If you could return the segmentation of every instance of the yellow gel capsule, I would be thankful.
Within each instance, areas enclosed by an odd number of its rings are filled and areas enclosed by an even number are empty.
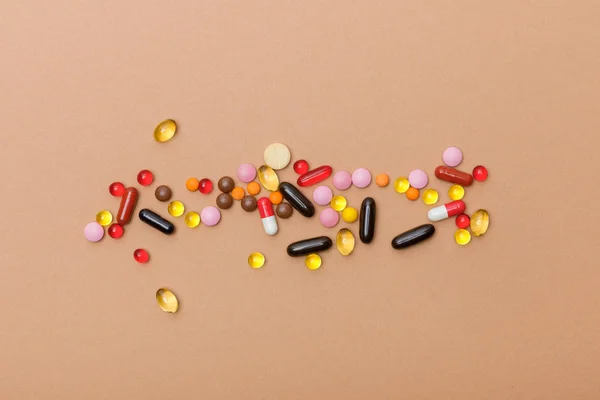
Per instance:
[[[437,203],[439,196],[438,192],[436,190],[432,189],[428,189],[423,192],[422,197],[423,200],[426,205],[432,205],[436,203]]]
[[[464,187],[460,185],[454,185],[450,187],[448,192],[450,199],[455,200],[460,200],[464,197],[465,191]]]
[[[186,225],[190,228],[195,228],[199,225],[201,221],[200,216],[197,212],[191,211],[192,212],[188,212],[185,216],[185,221]]]
[[[346,208],[347,204],[347,201],[345,197],[341,196],[334,196],[331,201],[330,204],[332,208],[336,211],[342,211]]]
[[[336,245],[339,252],[344,256],[351,254],[355,246],[355,237],[349,229],[343,228],[337,233],[336,240]]]
[[[170,202],[168,206],[168,210],[169,214],[175,217],[178,217],[184,214],[185,208],[182,202],[177,200],[176,200],[171,202]]]
[[[317,254],[311,254],[306,257],[305,262],[306,267],[311,270],[316,270],[320,268],[322,262],[321,257]]]
[[[398,193],[402,194],[406,192],[409,188],[410,187],[409,180],[405,177],[398,177],[394,182],[394,190]]]
[[[469,243],[471,239],[471,235],[470,232],[465,229],[458,229],[455,233],[455,235],[454,235],[456,243],[463,246]]]
[[[472,232],[475,236],[480,236],[486,233],[488,229],[489,225],[489,215],[487,211],[483,209],[479,209],[475,213],[471,215],[470,227]]]
[[[248,263],[250,267],[257,269],[263,267],[263,266],[265,262],[265,257],[262,253],[258,252],[254,252],[249,255],[248,259]]]
[[[154,137],[156,141],[161,143],[166,142],[172,138],[175,134],[177,130],[177,126],[174,120],[168,119],[158,124],[154,131]]]
[[[107,226],[111,224],[113,219],[112,215],[109,211],[105,210],[101,210],[103,211],[98,212],[96,216],[96,222],[100,224],[102,226]]]
[[[277,174],[274,169],[266,165],[262,165],[258,170],[257,174],[260,182],[262,186],[266,189],[270,191],[276,191],[279,186],[279,179]]]
[[[351,223],[355,222],[358,218],[358,211],[356,208],[352,207],[349,206],[344,209],[342,213],[342,218],[345,222],[350,223]]]
[[[179,305],[178,300],[174,293],[168,289],[164,288],[159,288],[156,293],[156,299],[159,306],[163,311],[170,313],[175,313],[178,309]]]

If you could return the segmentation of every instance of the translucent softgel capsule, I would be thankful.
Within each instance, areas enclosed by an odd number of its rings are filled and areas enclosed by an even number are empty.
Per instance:
[[[336,211],[342,211],[346,208],[347,204],[347,199],[343,196],[334,196],[332,199],[330,204],[332,208]]]
[[[192,212],[188,212],[185,216],[185,221],[186,225],[190,228],[195,228],[199,225],[201,221],[200,216],[197,212],[191,211]]]
[[[254,252],[249,255],[248,259],[248,263],[250,267],[255,268],[255,269],[263,267],[263,266],[265,262],[265,257],[262,253],[258,252]]]
[[[111,224],[113,219],[112,215],[109,211],[105,210],[101,210],[103,211],[98,212],[96,216],[96,222],[103,226],[107,226]]]
[[[428,205],[432,205],[436,203],[438,201],[439,195],[437,191],[433,189],[427,189],[422,193],[422,198],[425,204]]]
[[[279,186],[279,179],[277,174],[270,166],[262,165],[258,170],[258,177],[261,184],[264,188],[270,191],[276,191]]]
[[[172,138],[175,134],[177,130],[177,126],[175,121],[168,119],[163,121],[155,128],[154,133],[154,137],[156,141],[161,143],[166,142]]]
[[[471,235],[469,231],[465,229],[458,229],[455,233],[455,235],[454,235],[456,243],[463,246],[469,243],[471,239]]]
[[[352,233],[349,229],[344,228],[339,231],[336,237],[336,245],[338,250],[342,255],[346,256],[352,253],[355,246],[355,239]]]
[[[311,254],[306,257],[305,261],[305,265],[306,265],[308,269],[313,270],[319,269],[321,266],[322,261],[320,256],[317,254]]]
[[[464,187],[460,185],[454,185],[450,187],[448,192],[450,199],[455,200],[460,200],[464,197],[465,191]]]
[[[164,288],[159,288],[156,293],[156,299],[159,307],[164,311],[170,313],[175,313],[178,309],[179,305],[178,300],[174,293],[168,289]]]
[[[480,236],[486,233],[488,229],[489,225],[489,215],[487,211],[482,208],[471,215],[470,226],[472,233],[476,236]]]
[[[409,188],[410,186],[408,178],[404,177],[398,177],[394,182],[394,189],[396,192],[401,194],[406,192]]]
[[[184,215],[183,214],[185,210],[184,204],[180,201],[175,200],[175,201],[170,202],[168,206],[168,210],[169,214],[175,217],[180,217],[178,216]]]

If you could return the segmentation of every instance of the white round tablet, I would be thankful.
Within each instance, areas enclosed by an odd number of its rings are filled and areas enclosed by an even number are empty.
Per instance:
[[[273,143],[267,147],[264,153],[264,163],[275,170],[279,170],[285,168],[289,163],[291,159],[291,154],[289,148],[285,145],[281,143]]]

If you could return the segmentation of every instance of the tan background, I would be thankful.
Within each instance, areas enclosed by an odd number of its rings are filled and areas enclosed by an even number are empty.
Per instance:
[[[598,246],[598,134],[600,130],[600,49],[599,4],[592,1],[415,2],[411,1],[351,2],[97,1],[0,1],[2,147],[2,261],[0,271],[3,305],[0,320],[0,399],[600,399],[600,310]],[[85,242],[81,229],[102,207],[116,212],[119,203],[106,190],[113,180],[134,184],[137,171],[147,167],[156,173],[156,184],[142,189],[140,204],[166,214],[166,207],[153,197],[155,185],[168,184],[189,209],[199,210],[216,198],[185,192],[185,178],[233,175],[240,162],[261,163],[263,149],[275,140],[289,144],[295,158],[348,170],[362,166],[397,177],[417,167],[433,171],[447,145],[459,145],[465,153],[464,170],[482,162],[490,169],[490,179],[469,189],[466,198],[470,212],[484,206],[492,214],[489,234],[462,249],[453,242],[453,221],[439,222],[437,235],[426,244],[403,252],[390,249],[391,237],[426,220],[426,207],[395,194],[391,188],[353,189],[347,196],[355,207],[366,194],[376,197],[379,212],[376,238],[372,246],[359,245],[352,257],[344,258],[334,250],[323,254],[324,268],[314,273],[284,253],[290,241],[335,232],[298,216],[280,223],[280,233],[272,239],[263,234],[259,218],[236,207],[224,213],[220,226],[189,231],[179,218],[175,237],[165,237],[134,220],[121,241]],[[174,289],[183,305],[175,316],[162,313],[155,304],[154,291],[163,285]],[[160,120],[171,117],[181,124],[176,139],[163,146],[152,141],[152,130]],[[245,257],[256,250],[265,252],[269,263],[261,270],[250,270]],[[136,247],[148,248],[153,258],[146,268],[134,263],[131,253]],[[448,186],[434,179],[432,184],[445,198]],[[290,167],[281,173],[283,179],[296,178]]]

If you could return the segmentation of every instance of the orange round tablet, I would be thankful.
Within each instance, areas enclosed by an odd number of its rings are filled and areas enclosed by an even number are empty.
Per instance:
[[[409,200],[414,201],[418,199],[420,195],[420,194],[419,190],[413,187],[410,187],[406,192],[406,196]]]
[[[377,186],[382,187],[386,187],[389,183],[390,180],[388,175],[384,173],[376,176],[375,183],[376,181]]]
[[[283,201],[283,197],[281,193],[278,191],[273,191],[269,196],[269,198],[273,205],[277,205],[281,203]]]
[[[240,187],[235,187],[231,192],[231,196],[236,200],[240,200],[244,197],[245,193],[244,189]]]
[[[247,192],[251,195],[257,195],[261,190],[260,186],[257,182],[253,181],[247,184]]]
[[[186,188],[190,191],[197,191],[199,187],[199,180],[196,178],[189,178],[186,182]]]

